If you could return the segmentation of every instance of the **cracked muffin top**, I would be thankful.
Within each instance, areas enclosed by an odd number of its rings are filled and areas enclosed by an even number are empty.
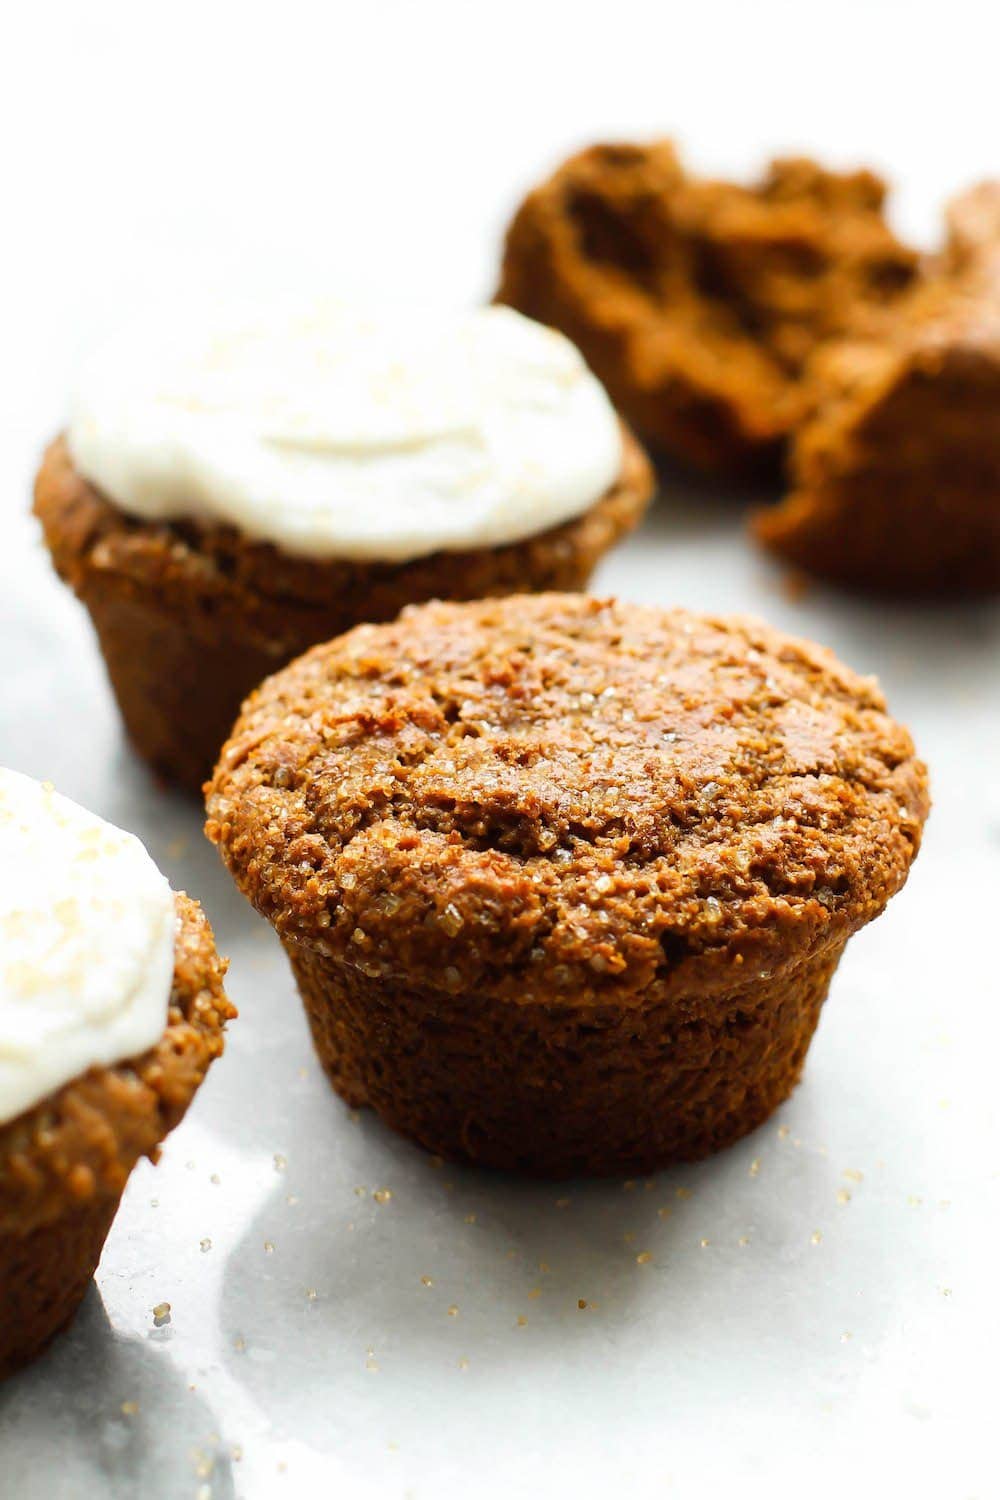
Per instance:
[[[746,619],[709,617],[575,595],[550,594],[456,605],[436,602],[408,609],[392,624],[360,627],[313,650],[270,679],[247,701],[208,788],[208,830],[245,895],[289,943],[304,942],[363,972],[421,987],[476,990],[519,1000],[623,1002],[655,987],[706,999],[839,941],[877,915],[905,880],[929,806],[926,773],[907,732],[889,717],[875,681],[855,675],[825,650]]]

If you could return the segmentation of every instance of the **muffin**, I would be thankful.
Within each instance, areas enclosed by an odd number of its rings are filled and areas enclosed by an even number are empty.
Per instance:
[[[82,377],[67,433],[49,448],[36,481],[35,506],[57,569],[90,611],[127,731],[139,752],[166,778],[200,790],[246,693],[285,661],[361,621],[393,618],[404,604],[437,596],[463,598],[584,585],[599,557],[638,522],[652,493],[647,461],[571,344],[508,310],[482,309],[462,314],[407,309],[369,314],[326,303],[309,309],[280,307],[247,319],[234,312],[129,330],[96,357]]]
[[[689,176],[669,141],[596,146],[572,157],[525,199],[508,230],[497,299],[557,328],[572,338],[639,436],[660,454],[707,473],[737,476],[777,472],[787,438],[802,415],[802,372],[812,352],[828,338],[878,321],[916,276],[917,257],[894,236],[883,215],[885,185],[871,172],[833,173],[806,159],[776,160],[761,181],[748,187]]]
[[[221,1053],[223,1025],[234,1013],[222,989],[224,969],[199,904],[172,891],[138,840],[95,817],[53,791],[12,771],[0,770],[0,931],[3,935],[3,964],[0,968],[0,1309],[0,1378],[34,1356],[71,1319],[94,1273],[129,1174],[141,1155],[156,1159],[159,1143],[182,1117],[213,1059]]]
[[[1000,183],[984,183],[951,206],[949,242],[940,266],[901,305],[878,339],[855,339],[836,344],[818,355],[811,373],[812,412],[797,433],[790,453],[791,492],[781,504],[758,512],[751,523],[757,540],[797,567],[844,586],[881,593],[916,596],[962,596],[1000,591]]]
[[[432,602],[314,649],[263,684],[247,702],[209,785],[207,830],[243,893],[275,927],[292,963],[318,1052],[336,1090],[353,1106],[372,1105],[389,1124],[442,1156],[540,1175],[636,1173],[716,1151],[761,1123],[795,1086],[833,973],[849,935],[877,916],[906,879],[928,809],[927,777],[906,731],[889,718],[876,683],[853,674],[826,651],[743,619],[716,619],[569,594],[458,604]]]

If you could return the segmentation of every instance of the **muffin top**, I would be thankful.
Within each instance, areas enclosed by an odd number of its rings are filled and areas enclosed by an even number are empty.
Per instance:
[[[113,337],[84,367],[73,402],[67,443],[78,471],[126,513],[143,519],[227,524],[251,539],[272,543],[292,557],[400,562],[436,552],[498,546],[528,538],[583,514],[616,482],[623,462],[621,426],[605,392],[568,339],[506,308],[452,309],[294,302],[267,307],[187,310],[148,318]]]
[[[890,718],[876,683],[847,670],[829,652],[743,618],[714,618],[574,595],[553,594],[455,605],[435,603],[408,609],[391,625],[364,626],[313,650],[267,681],[247,702],[208,789],[208,830],[245,894],[287,940],[304,942],[368,974],[431,988],[486,990],[514,1001],[636,1000],[653,984],[693,999],[738,987],[846,936],[877,915],[905,880],[929,806],[926,776],[907,732]]]

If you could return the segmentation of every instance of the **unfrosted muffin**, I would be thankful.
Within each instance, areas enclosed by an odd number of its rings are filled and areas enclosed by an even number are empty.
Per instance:
[[[881,329],[879,338],[857,338],[830,346],[813,363],[810,381],[811,412],[796,435],[790,453],[791,491],[782,503],[756,513],[752,523],[755,536],[782,558],[811,573],[843,585],[872,592],[917,596],[957,596],[1000,591],[1000,182],[986,182],[957,200],[949,209],[949,240],[944,256]]]
[[[639,521],[652,492],[650,467],[577,352],[566,340],[505,309],[482,309],[466,314],[397,308],[371,314],[333,304],[240,317],[230,314],[132,329],[99,354],[82,376],[67,434],[49,447],[36,482],[35,503],[56,568],[89,609],[128,733],[137,749],[163,776],[200,789],[244,697],[264,676],[313,644],[364,620],[392,619],[407,602],[583,586],[599,557]]]
[[[832,976],[849,935],[877,916],[906,879],[929,805],[925,770],[873,681],[854,675],[826,651],[759,625],[564,594],[465,604],[431,603],[316,648],[262,685],[246,704],[208,790],[208,829],[242,892],[274,925],[291,959],[319,1054],[335,1087],[352,1105],[371,1104],[390,1124],[437,1153],[487,1165],[549,1175],[635,1173],[717,1150],[762,1122],[795,1085]]]
[[[221,1053],[223,1024],[234,1014],[222,988],[224,969],[199,904],[172,891],[138,841],[26,777],[0,769],[0,1297],[0,1378],[35,1355],[73,1315],[95,1271],[129,1174],[141,1155],[155,1157],[162,1138],[181,1119],[213,1059]]]
[[[890,230],[883,213],[885,186],[872,172],[833,173],[804,158],[775,161],[760,182],[748,185],[695,177],[685,169],[670,141],[597,145],[570,158],[525,198],[506,235],[498,299],[572,337],[640,437],[659,453],[708,473],[736,475],[777,471],[786,441],[803,414],[802,372],[817,346],[851,328],[866,328],[891,306],[915,277],[917,258]]]

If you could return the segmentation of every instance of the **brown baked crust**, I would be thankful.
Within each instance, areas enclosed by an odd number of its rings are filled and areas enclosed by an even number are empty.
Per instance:
[[[853,340],[832,346],[816,357],[810,375],[811,414],[798,432],[791,453],[791,492],[781,504],[755,514],[751,525],[757,539],[794,565],[845,586],[882,593],[921,596],[956,596],[1000,590],[1000,183],[984,184],[950,207],[950,241],[936,273],[907,298],[876,340]]]
[[[692,177],[684,170],[671,142],[595,146],[569,159],[522,203],[508,231],[497,299],[565,332],[579,347],[628,420],[652,449],[710,473],[739,474],[776,471],[785,441],[801,415],[803,367],[818,344],[877,317],[915,277],[918,258],[893,235],[882,214],[885,186],[872,172],[830,173],[806,158],[774,161],[761,181],[749,187]]]
[[[88,1071],[0,1129],[0,1377],[35,1354],[73,1314],[93,1274],[129,1174],[141,1155],[155,1157],[162,1138],[181,1120],[210,1065],[223,1049],[223,1024],[235,1014],[222,988],[225,964],[218,956],[209,924],[198,903],[178,893],[174,981],[165,1033],[157,1045],[137,1059]]]
[[[818,941],[844,937],[876,915],[905,879],[928,807],[926,777],[907,732],[889,718],[878,686],[842,667],[829,652],[750,621],[717,619],[571,595],[546,595],[464,605],[433,604],[405,611],[394,624],[360,628],[309,653],[269,680],[246,703],[208,791],[209,829],[240,887],[283,937],[312,943],[369,973],[523,999],[534,992],[633,1001],[654,983],[710,987],[740,961],[771,967],[795,961]]]
[[[408,603],[435,597],[473,598],[515,592],[583,587],[601,556],[640,521],[653,492],[653,475],[646,456],[632,435],[623,428],[623,464],[618,482],[579,518],[515,544],[460,553],[440,553],[399,564],[294,558],[221,525],[151,523],[130,517],[105,498],[77,472],[62,438],[49,446],[36,481],[35,504],[56,569],[90,610],[126,726],[138,750],[165,776],[197,791],[210,771],[244,697],[265,676],[318,641],[336,636],[360,621],[391,619]]]
[[[550,1174],[636,1170],[712,1150],[756,1124],[794,1084],[831,974],[848,935],[878,914],[906,877],[929,805],[925,771],[872,681],[856,677],[825,651],[746,620],[721,620],[565,594],[410,608],[393,624],[362,627],[303,656],[250,697],[208,788],[208,829],[241,890],[276,927],[293,963],[319,1052],[336,1087],[352,1102],[372,1102],[392,1124],[444,1154]]]

